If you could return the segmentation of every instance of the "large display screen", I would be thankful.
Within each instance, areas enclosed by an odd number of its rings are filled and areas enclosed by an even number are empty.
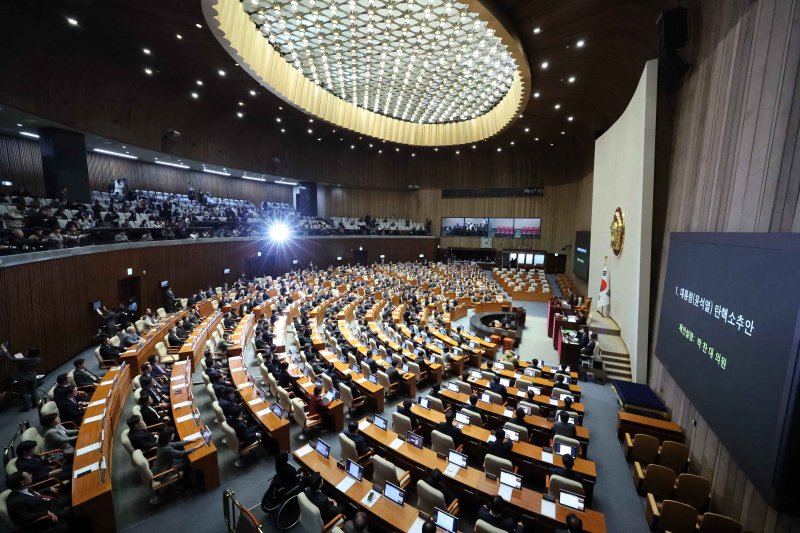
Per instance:
[[[590,244],[591,238],[591,231],[577,231],[575,239],[575,251],[573,261],[573,272],[574,276],[588,282],[589,272]]]
[[[492,218],[470,217],[443,217],[441,221],[441,236],[472,236],[483,237],[487,236],[501,238],[541,238],[541,218]]]
[[[799,428],[792,422],[797,418],[795,397],[798,368],[798,318],[800,310],[800,236],[790,234],[672,233],[659,319],[656,355],[745,472],[767,498],[780,498],[782,478],[797,474],[798,445],[789,441]]]

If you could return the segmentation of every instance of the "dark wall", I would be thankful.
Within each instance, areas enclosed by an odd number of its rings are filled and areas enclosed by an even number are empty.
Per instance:
[[[386,262],[419,260],[419,253],[434,259],[438,240],[434,238],[309,238],[296,240],[280,248],[272,248],[263,240],[245,240],[152,246],[99,252],[0,268],[0,341],[10,340],[13,351],[23,351],[30,346],[38,346],[42,349],[43,371],[50,371],[88,347],[100,324],[99,318],[91,309],[91,302],[100,300],[109,307],[117,304],[117,282],[128,277],[127,269],[132,267],[134,276],[140,276],[141,308],[163,306],[163,294],[158,282],[168,279],[177,297],[184,297],[200,288],[235,281],[247,268],[248,259],[256,258],[260,250],[267,265],[267,257],[275,257],[275,269],[280,273],[293,269],[292,260],[299,260],[293,268],[307,267],[309,260],[322,267],[348,262],[361,244],[366,250],[369,263],[379,261],[379,255],[384,254]],[[2,362],[0,378],[7,376],[10,368]],[[230,274],[222,274],[225,268],[230,268]],[[336,260],[337,256],[343,257],[342,263]]]

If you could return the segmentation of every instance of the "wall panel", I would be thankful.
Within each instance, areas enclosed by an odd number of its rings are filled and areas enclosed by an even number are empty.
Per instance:
[[[794,0],[709,2],[691,1],[692,41],[687,59],[692,66],[677,96],[660,95],[659,110],[660,134],[668,121],[674,132],[657,140],[657,154],[667,154],[657,161],[656,208],[653,247],[653,314],[657,325],[668,252],[670,231],[752,232],[800,230],[800,165],[800,87],[797,68],[800,63],[800,4]],[[674,420],[685,428],[691,448],[692,470],[713,476],[712,508],[740,520],[747,531],[800,532],[800,518],[781,513],[770,507],[730,456],[724,446],[652,352],[657,340],[652,338],[649,383],[672,410]]]
[[[40,147],[38,141],[24,139],[0,134],[0,179],[13,182],[13,187],[23,187],[33,194],[38,195],[43,195],[45,191]],[[11,191],[3,186],[2,191]]]

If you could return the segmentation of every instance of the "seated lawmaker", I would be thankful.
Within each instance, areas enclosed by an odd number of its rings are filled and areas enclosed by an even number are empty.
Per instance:
[[[445,421],[439,423],[436,430],[451,437],[456,448],[461,444],[463,436],[460,428],[452,424],[455,418],[455,411],[452,409],[445,413]]]
[[[359,457],[372,450],[365,437],[358,432],[358,422],[355,420],[351,420],[348,425],[345,435],[353,441],[356,447],[356,451]]]
[[[559,467],[553,466],[549,471],[549,476],[559,476],[583,484],[583,476],[579,473],[574,471],[574,458],[569,454],[565,454],[561,456],[563,467]]]
[[[488,453],[495,456],[507,459],[509,458],[513,447],[513,442],[505,439],[505,431],[501,428],[496,428],[493,434],[494,440],[489,446]]]
[[[134,415],[128,418],[127,423],[129,431],[128,437],[134,449],[142,451],[146,455],[150,452],[154,452],[157,447],[157,435],[149,430],[140,416]]]
[[[34,484],[52,478],[66,481],[70,479],[71,475],[71,469],[69,466],[65,467],[55,462],[51,462],[34,452],[37,444],[35,441],[22,441],[16,448],[17,456],[17,460],[16,464],[18,471],[23,471],[31,474]]]
[[[318,472],[314,472],[311,476],[309,487],[306,490],[306,495],[312,504],[314,504],[319,510],[323,524],[330,522],[336,515],[344,513],[345,507],[333,499],[328,497],[322,492],[323,482],[323,478]]]
[[[477,394],[471,394],[469,398],[469,405],[464,406],[463,410],[473,412],[479,415],[481,419],[481,426],[485,425],[486,421],[486,415],[482,410],[477,407],[478,398]]]
[[[552,427],[554,434],[574,439],[577,437],[577,433],[575,424],[569,424],[569,413],[563,410],[559,412],[557,421],[553,423]]]
[[[95,386],[101,382],[101,378],[94,374],[85,367],[85,359],[79,358],[74,361],[75,370],[73,372],[73,378],[77,387],[84,387]]]
[[[489,390],[498,394],[504,397],[506,395],[507,391],[506,387],[500,383],[500,376],[495,374],[493,381],[489,385]]]
[[[58,414],[53,413],[43,417],[43,422],[45,445],[47,451],[57,450],[60,449],[65,453],[70,455],[74,453],[74,444],[77,440],[78,430],[71,430],[64,427]]]
[[[58,532],[77,531],[76,524],[72,523],[73,517],[72,512],[68,507],[68,496],[59,496],[55,494],[44,494],[32,489],[33,480],[31,474],[22,470],[8,476],[6,484],[10,492],[7,497],[6,504],[9,517],[13,525],[21,529],[28,524],[37,520],[44,519],[28,528],[24,528],[25,531],[54,531]]]
[[[104,340],[99,349],[100,355],[104,362],[110,362],[118,365],[122,363],[120,356],[123,350],[115,346],[111,343],[111,339],[107,337]]]
[[[488,505],[481,506],[478,511],[477,519],[482,520],[492,526],[510,533],[523,532],[523,524],[515,521],[513,517],[509,516],[509,511],[506,507],[505,501],[500,495],[495,495]]]

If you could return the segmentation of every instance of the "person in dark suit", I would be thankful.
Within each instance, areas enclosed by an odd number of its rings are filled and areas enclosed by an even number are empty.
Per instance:
[[[46,518],[24,530],[28,531],[50,531],[65,532],[70,530],[71,511],[66,508],[66,498],[40,493],[30,488],[32,484],[32,477],[30,473],[24,472],[17,472],[8,476],[6,484],[11,491],[7,498],[6,504],[11,521],[15,526],[20,527],[40,519]]]
[[[115,364],[121,364],[120,356],[123,351],[118,347],[113,346],[111,342],[111,338],[106,338],[101,345],[99,351],[100,355],[104,362],[111,362]]]
[[[134,415],[128,418],[127,423],[129,430],[128,436],[132,446],[136,450],[141,450],[144,454],[152,450],[157,447],[157,438],[152,432],[148,430],[143,419],[139,416]]]
[[[223,412],[226,417],[236,417],[240,414],[242,409],[238,402],[236,395],[236,390],[232,387],[227,387],[223,392],[222,396],[219,397],[218,403]]]
[[[64,468],[50,462],[35,454],[36,441],[23,441],[16,447],[17,457],[16,465],[18,470],[30,473],[34,483],[40,482],[52,477],[59,479],[67,480],[71,477],[69,468]]]
[[[245,420],[240,416],[232,416],[226,418],[226,421],[236,434],[241,446],[247,446],[261,439],[260,427],[256,424],[247,424]]]
[[[358,432],[358,422],[355,420],[351,420],[344,434],[354,442],[358,456],[362,456],[371,450],[371,449],[365,437]]]
[[[505,431],[501,428],[497,428],[494,432],[495,441],[488,446],[488,453],[495,456],[507,459],[510,458],[511,451],[513,446],[513,443],[505,438]]]
[[[377,363],[370,352],[369,352],[364,360],[366,362],[370,369],[371,374],[377,374],[378,370],[382,370]]]
[[[73,372],[73,378],[77,387],[84,387],[95,386],[102,380],[90,371],[85,368],[85,361],[83,358],[79,358],[74,361],[75,370]]]
[[[501,496],[495,495],[488,505],[481,506],[478,511],[477,519],[482,520],[490,525],[510,533],[522,532],[523,526],[521,522],[515,522],[514,518],[509,516],[509,512],[505,507],[505,502]]]
[[[69,421],[79,426],[83,418],[84,412],[83,408],[76,399],[76,394],[77,390],[74,386],[70,384],[67,391],[60,401],[56,401],[60,417],[64,421]]]
[[[328,497],[322,492],[323,483],[323,479],[318,472],[314,472],[311,477],[309,487],[306,491],[306,494],[311,503],[315,505],[319,510],[323,523],[328,523],[338,514],[343,513],[343,506],[335,500]]]
[[[159,385],[148,375],[143,375],[140,377],[141,395],[147,395],[152,397],[154,406],[157,406],[163,408],[169,406],[169,399]]]
[[[149,364],[150,362],[151,370],[150,374],[153,378],[160,379],[168,380],[171,374],[171,373],[166,367],[161,364],[159,354],[152,354],[148,359]]]
[[[142,418],[146,426],[154,426],[159,427],[159,426],[169,422],[169,417],[161,410],[154,405],[152,397],[141,393],[138,403]]]
[[[428,477],[424,478],[425,483],[426,483],[433,488],[443,493],[446,505],[450,505],[455,498],[454,494],[450,490],[447,485],[443,482],[442,473],[438,468],[433,469]]]
[[[174,294],[170,287],[167,287],[165,291],[165,306],[168,312],[174,312],[176,305],[176,299]]]
[[[593,355],[597,342],[598,337],[597,333],[591,333],[589,342],[582,348],[580,353],[583,355]]]
[[[584,531],[582,521],[575,513],[571,513],[567,515],[565,520],[566,524],[566,528],[562,529],[557,529],[555,533],[583,533]]]
[[[402,407],[398,408],[397,412],[409,418],[411,424],[412,430],[416,432],[419,429],[420,425],[418,417],[413,413],[411,409],[413,404],[413,400],[407,397],[403,402]]]
[[[285,389],[290,390],[293,383],[299,378],[291,375],[288,370],[289,366],[288,362],[284,361],[280,363],[280,371],[277,378],[278,384]]]
[[[481,419],[481,423],[483,426],[486,422],[486,416],[483,411],[482,411],[477,407],[478,397],[475,393],[469,396],[469,404],[462,409],[473,412],[479,415]]]
[[[495,375],[494,379],[489,385],[489,390],[498,394],[504,397],[507,391],[506,387],[500,383],[500,375]]]
[[[559,412],[558,420],[554,422],[552,428],[555,435],[559,435],[570,438],[575,439],[577,434],[575,425],[569,423],[569,413],[563,410]]]
[[[452,409],[445,414],[445,421],[439,423],[437,430],[449,436],[453,439],[454,446],[460,446],[462,439],[462,430],[452,424],[455,418],[455,411]]]
[[[387,371],[387,375],[391,384],[398,384],[402,382],[402,377],[401,373],[397,369],[398,361],[392,359],[391,366]]]
[[[177,331],[175,327],[171,327],[169,331],[167,338],[167,342],[169,347],[179,347],[183,344],[183,340],[177,335]]]
[[[557,476],[572,480],[577,482],[583,484],[583,476],[573,470],[574,464],[574,459],[570,454],[565,454],[561,456],[563,467],[552,467],[549,471],[550,476]]]
[[[529,425],[525,420],[526,415],[524,410],[520,406],[515,410],[514,417],[509,421],[516,425],[530,429]]]
[[[40,353],[38,348],[29,348],[24,357],[21,354],[11,355],[6,344],[0,345],[0,352],[4,358],[16,366],[16,378],[21,384],[24,390],[23,399],[24,405],[22,411],[28,411],[38,404],[37,381],[37,377],[39,366],[41,362]]]

